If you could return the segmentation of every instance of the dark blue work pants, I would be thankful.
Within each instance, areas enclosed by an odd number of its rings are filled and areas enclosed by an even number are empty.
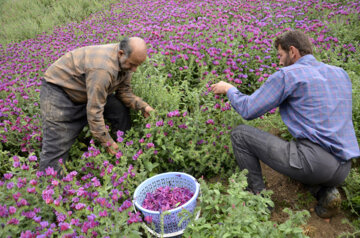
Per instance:
[[[60,167],[58,163],[59,159],[62,158],[64,162],[68,158],[68,154],[73,144],[85,125],[87,125],[86,104],[77,104],[72,101],[61,87],[47,82],[43,79],[40,95],[40,102],[42,121],[42,131],[43,135],[42,146],[42,150],[40,156],[40,166],[39,170],[42,171],[49,167],[53,167],[55,171],[59,171]],[[113,131],[121,130],[125,131],[131,128],[131,123],[129,109],[123,105],[123,103],[112,94],[108,96],[103,115],[106,120],[110,122]]]
[[[349,173],[351,168],[351,161],[347,162],[342,162],[318,145],[306,139],[287,141],[283,140],[278,137],[266,132],[250,126],[244,125],[240,125],[231,132],[231,139],[235,156],[237,163],[241,170],[248,169],[248,188],[255,193],[262,191],[265,187],[260,164],[260,160],[267,165],[276,171],[300,182],[308,187],[310,192],[315,196],[318,191],[324,187],[335,187],[340,185],[345,179]]]

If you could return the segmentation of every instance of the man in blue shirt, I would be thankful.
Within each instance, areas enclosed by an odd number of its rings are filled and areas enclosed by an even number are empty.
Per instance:
[[[289,142],[261,130],[245,125],[240,125],[232,131],[231,137],[235,158],[241,170],[248,169],[248,189],[254,193],[260,193],[265,187],[259,161],[260,160],[275,170],[307,185],[318,201],[315,211],[321,218],[329,218],[337,213],[341,200],[339,192],[336,188],[345,180],[351,168],[351,159],[359,156],[360,152],[352,121],[352,89],[351,82],[347,74],[343,69],[325,64],[316,60],[312,54],[312,46],[308,37],[300,31],[290,31],[283,34],[276,39],[274,44],[280,57],[280,65],[284,67],[269,77],[263,85],[251,95],[242,94],[237,88],[230,84],[222,81],[211,86],[212,91],[216,94],[226,94],[235,110],[246,120],[254,119],[279,106],[282,119],[295,139]]]

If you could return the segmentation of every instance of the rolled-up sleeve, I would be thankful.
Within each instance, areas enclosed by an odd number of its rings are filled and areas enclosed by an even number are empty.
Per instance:
[[[144,112],[145,107],[149,105],[145,102],[139,97],[134,94],[131,87],[131,74],[126,74],[125,78],[119,88],[116,92],[116,97],[122,101],[125,105],[126,106],[131,108],[135,110],[140,110]]]
[[[88,101],[87,102],[87,117],[91,133],[95,139],[99,140],[102,146],[107,146],[107,142],[108,143],[112,144],[114,141],[106,128],[104,119],[103,114],[108,94],[108,90],[111,84],[111,76],[107,71],[99,69],[101,70],[93,70],[89,72],[86,77],[86,88]]]

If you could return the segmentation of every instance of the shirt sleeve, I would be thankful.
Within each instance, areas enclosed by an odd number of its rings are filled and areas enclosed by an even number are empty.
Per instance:
[[[122,101],[125,105],[127,107],[129,107],[135,110],[140,110],[144,112],[145,107],[149,105],[141,99],[141,98],[137,96],[132,92],[131,83],[131,74],[128,74],[124,77],[126,77],[122,83],[119,87],[119,88],[116,92],[116,97]]]
[[[230,88],[227,93],[227,96],[229,99],[233,108],[246,120],[251,120],[256,118],[260,116],[274,108],[280,105],[281,102],[285,100],[288,94],[285,89],[285,76],[282,71],[278,71],[269,77],[269,78],[260,88],[250,95],[246,95],[242,93],[235,87]]]
[[[103,116],[104,108],[108,94],[108,90],[111,84],[111,77],[109,73],[104,70],[93,70],[89,72],[86,78],[87,103],[87,117],[90,129],[91,132],[95,139],[99,140],[102,146],[107,146],[107,142],[108,143],[112,144],[114,141],[105,126],[105,122]]]

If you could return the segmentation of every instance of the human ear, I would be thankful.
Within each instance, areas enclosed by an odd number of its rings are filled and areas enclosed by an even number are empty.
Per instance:
[[[292,59],[294,57],[296,53],[295,52],[296,48],[294,46],[290,46],[289,49],[289,54]]]

